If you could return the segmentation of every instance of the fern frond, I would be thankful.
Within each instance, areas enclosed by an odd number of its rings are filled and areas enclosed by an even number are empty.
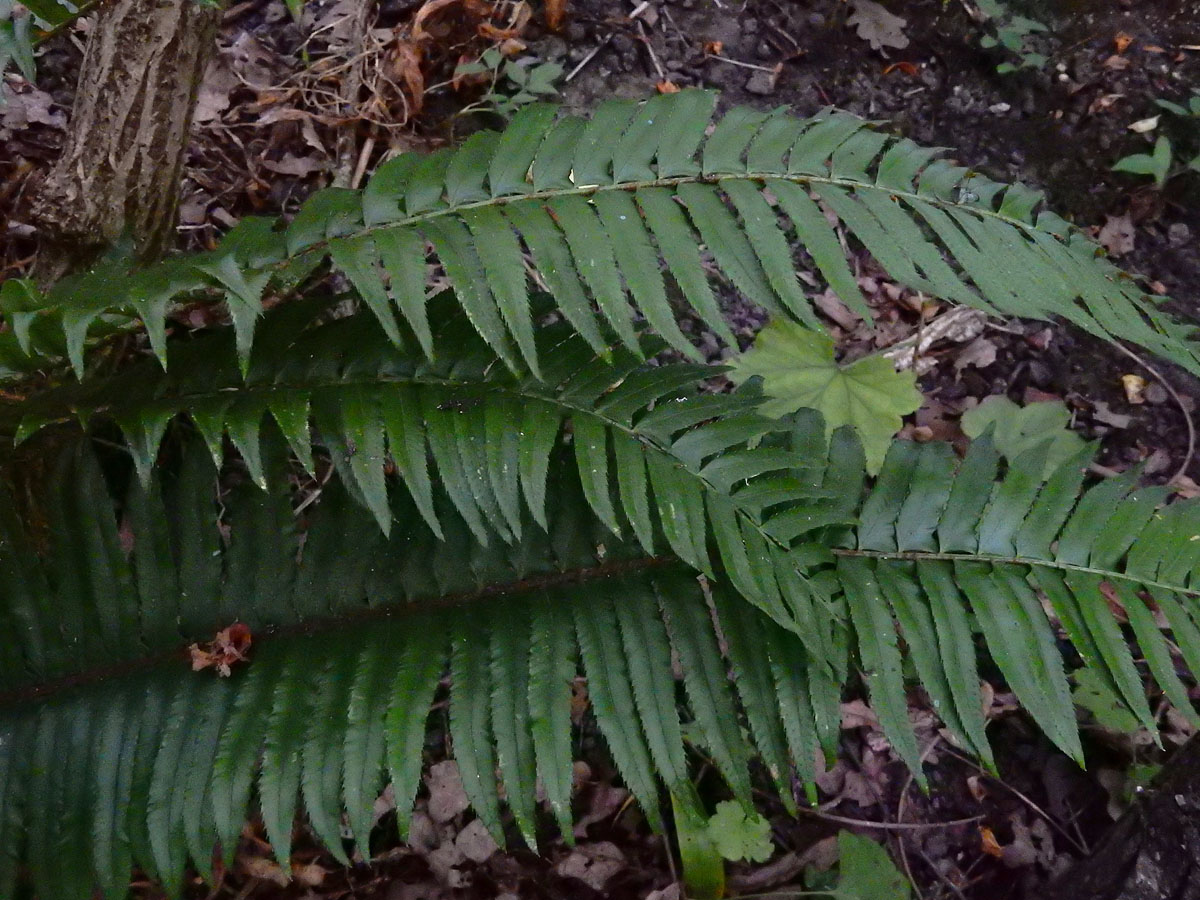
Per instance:
[[[1052,213],[1039,211],[1042,196],[1020,185],[1007,187],[938,158],[927,148],[877,132],[855,117],[828,110],[808,119],[738,108],[714,121],[712,93],[687,91],[642,102],[609,101],[588,120],[555,117],[555,108],[537,103],[524,108],[501,135],[481,134],[457,149],[401,156],[383,165],[361,192],[333,188],[313,195],[283,232],[266,220],[244,220],[216,250],[130,274],[107,269],[61,283],[45,298],[22,282],[0,294],[0,308],[13,322],[13,334],[2,339],[28,352],[66,353],[82,374],[84,343],[92,328],[110,326],[113,314],[141,318],[158,355],[166,363],[166,314],[174,299],[215,292],[225,297],[245,363],[266,292],[288,291],[326,258],[350,280],[389,336],[398,338],[398,314],[428,354],[434,349],[425,303],[426,265],[440,262],[473,326],[510,368],[540,374],[524,261],[555,297],[560,312],[598,353],[604,350],[603,328],[612,328],[637,353],[632,321],[637,312],[674,348],[695,358],[698,353],[675,323],[670,286],[677,287],[682,303],[727,341],[731,338],[705,273],[708,259],[747,299],[816,328],[818,317],[796,278],[792,247],[801,246],[848,307],[870,318],[827,211],[897,280],[912,288],[995,314],[1043,319],[1061,317],[1103,338],[1130,340],[1199,374],[1198,345],[1138,285],[1102,257],[1096,245]],[[16,347],[0,345],[0,361],[20,362]]]
[[[58,482],[92,512],[55,532],[44,553],[15,553],[24,528],[4,534],[4,563],[24,565],[27,583],[47,586],[34,602],[70,604],[99,616],[94,599],[109,584],[123,585],[132,634],[128,643],[106,644],[82,628],[42,629],[36,642],[23,640],[31,612],[5,583],[3,670],[0,682],[0,893],[10,897],[19,866],[25,865],[40,897],[123,896],[132,864],[177,890],[188,859],[207,875],[216,844],[228,860],[235,850],[247,806],[254,798],[285,872],[298,800],[313,831],[343,859],[342,815],[365,854],[374,800],[387,777],[395,788],[402,835],[419,785],[426,719],[444,672],[450,672],[450,738],[474,810],[501,841],[501,795],[526,841],[546,836],[535,803],[535,776],[570,840],[571,680],[583,672],[597,723],[626,782],[657,825],[659,784],[687,785],[687,760],[674,688],[671,651],[678,650],[694,719],[740,800],[749,803],[748,752],[736,727],[738,701],[753,707],[765,750],[786,773],[794,758],[807,773],[822,729],[815,710],[837,702],[837,688],[795,636],[712,585],[718,620],[690,567],[615,539],[588,510],[571,466],[551,465],[555,489],[547,534],[526,519],[520,545],[508,546],[495,533],[484,548],[443,493],[435,493],[444,539],[438,540],[402,493],[391,497],[399,529],[386,539],[334,477],[302,526],[267,528],[263,506],[291,520],[290,496],[249,487],[222,498],[225,524],[218,526],[215,470],[202,444],[185,444],[177,478],[154,477],[149,492],[133,481],[124,509],[142,506],[143,516],[120,523],[121,540],[132,554],[96,555],[95,547],[119,540],[109,492],[120,489],[83,444],[70,451]],[[250,661],[225,678],[191,670],[185,654],[171,651],[224,625],[224,604],[240,609],[255,638]],[[216,601],[192,594],[193,566],[215,547]],[[727,681],[714,629],[735,626],[742,644]],[[276,434],[263,454],[269,466],[285,457],[284,441]],[[159,553],[159,522],[180,525]],[[180,510],[204,508],[205,521],[175,519]],[[253,539],[258,557],[236,552],[237,543]],[[745,643],[755,648],[754,673],[746,669]],[[68,561],[84,559],[87,567],[73,576]]]
[[[1000,476],[1000,458],[986,437],[975,442],[960,465],[943,446],[896,442],[862,508],[854,544],[835,550],[837,578],[847,597],[880,718],[893,735],[907,729],[894,621],[941,716],[964,744],[989,759],[979,698],[970,612],[989,652],[1024,707],[1057,745],[1078,761],[1082,756],[1063,660],[1043,608],[1044,599],[1083,658],[1152,734],[1155,723],[1116,610],[1122,612],[1156,682],[1177,709],[1194,719],[1193,707],[1177,674],[1155,610],[1159,611],[1191,671],[1200,663],[1200,637],[1194,611],[1200,588],[1200,504],[1193,500],[1166,503],[1168,488],[1136,488],[1137,469],[1084,489],[1085,472],[1096,447],[1086,448],[1042,480],[1045,445],[1023,454]]]
[[[385,535],[394,525],[386,472],[394,470],[435,535],[443,532],[432,498],[439,483],[477,540],[521,541],[525,510],[540,527],[546,527],[547,471],[555,449],[568,441],[587,504],[612,533],[638,540],[648,554],[668,550],[697,570],[713,576],[718,566],[728,571],[735,587],[779,623],[814,642],[824,594],[798,575],[788,557],[796,537],[822,527],[848,527],[863,480],[861,450],[848,430],[835,436],[840,450],[827,462],[825,436],[808,434],[812,416],[785,425],[754,413],[758,398],[746,390],[732,395],[696,392],[698,382],[721,369],[690,364],[654,365],[641,361],[662,345],[646,338],[636,354],[622,348],[600,357],[566,324],[540,327],[537,339],[544,381],[512,374],[451,304],[450,313],[434,308],[435,359],[397,349],[367,313],[293,333],[283,323],[260,342],[243,381],[229,333],[173,344],[166,374],[152,360],[101,381],[69,385],[0,411],[0,427],[24,439],[52,422],[109,418],[121,426],[143,484],[148,485],[172,417],[187,412],[219,464],[227,435],[258,485],[276,490],[286,477],[267,473],[260,441],[264,424],[273,421],[303,464],[313,471],[312,442],[320,441],[349,491],[372,512]]]

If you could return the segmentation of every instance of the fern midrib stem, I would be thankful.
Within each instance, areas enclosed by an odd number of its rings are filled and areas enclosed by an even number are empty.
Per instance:
[[[487,585],[476,590],[443,594],[436,597],[404,601],[363,608],[337,616],[314,617],[298,622],[253,633],[254,645],[285,637],[321,633],[376,620],[400,618],[434,609],[458,606],[478,601],[532,594],[557,587],[588,582],[597,579],[627,576],[672,566],[687,567],[683,562],[673,557],[644,556],[615,560],[597,565],[538,575],[499,585]],[[47,698],[66,691],[148,670],[175,660],[183,670],[186,665],[187,647],[177,647],[165,652],[121,661],[56,678],[43,683],[0,693],[0,710]],[[210,673],[198,673],[193,677],[210,677]]]
[[[1018,227],[1027,232],[1039,231],[1036,225],[982,207],[965,205],[949,200],[852,179],[806,173],[745,172],[674,176],[609,184],[576,186],[569,188],[553,188],[459,203],[425,211],[393,221],[373,224],[346,234],[314,242],[272,266],[282,267],[302,253],[323,249],[337,241],[355,238],[385,230],[415,225],[433,219],[479,208],[499,206],[525,200],[545,200],[571,196],[588,196],[609,191],[635,191],[642,188],[675,187],[685,184],[718,184],[727,180],[764,181],[768,179],[784,180],[797,184],[816,184],[881,191],[893,197],[919,201],[944,208],[970,212]]]
[[[791,546],[768,534],[762,524],[729,494],[720,490],[698,472],[691,470],[665,447],[643,432],[605,415],[600,411],[580,405],[554,394],[523,390],[518,386],[423,376],[394,377],[380,376],[337,380],[326,384],[291,384],[276,382],[263,386],[245,385],[235,390],[219,389],[176,395],[181,413],[190,409],[189,402],[195,403],[233,393],[243,396],[256,391],[267,394],[277,391],[303,391],[310,394],[323,387],[372,387],[388,382],[403,384],[472,390],[476,392],[502,394],[522,401],[537,400],[550,403],[576,414],[594,417],[607,427],[620,431],[664,456],[672,466],[700,482],[708,493],[717,494],[733,502],[737,515],[751,526],[766,541],[786,554],[791,552]],[[107,412],[111,414],[112,406],[97,406],[89,410],[89,415]],[[61,423],[71,422],[69,413],[54,421]],[[47,421],[42,426],[54,423]]]
[[[388,382],[434,387],[466,389],[482,393],[501,394],[519,400],[536,400],[553,404],[578,415],[585,415],[597,419],[607,427],[617,430],[664,456],[672,466],[699,482],[707,492],[726,498],[733,504],[739,518],[750,525],[764,540],[785,553],[791,553],[794,547],[770,535],[754,515],[737,502],[736,496],[722,491],[696,471],[691,469],[652,437],[598,411],[552,393],[522,390],[520,386],[475,382],[426,376],[391,377],[381,376],[374,378],[345,379],[322,384],[291,384],[274,382],[269,385],[242,387],[237,392],[256,391],[268,394],[278,390],[313,392],[322,387],[369,387]],[[1189,590],[1179,586],[1129,575],[1118,571],[1037,558],[976,553],[949,553],[933,551],[885,551],[829,548],[835,556],[857,557],[904,561],[931,560],[1021,565],[1099,576],[1149,588],[1193,595],[1200,594],[1200,590]],[[188,411],[187,401],[201,401],[232,392],[220,389],[179,395],[180,411]],[[91,414],[109,411],[106,407],[96,407]],[[71,421],[65,417],[61,421]]]
[[[1118,580],[1146,588],[1163,590],[1195,596],[1199,591],[1135,576],[1113,570],[1059,561],[1019,556],[1003,556],[979,553],[923,551],[883,551],[840,548],[831,548],[831,552],[836,556],[902,561],[936,560],[954,562],[977,562],[995,565],[1004,564],[1021,565],[1033,568],[1046,568],[1061,571],[1100,576],[1107,580]]]
[[[806,173],[745,172],[675,176],[602,185],[589,185],[566,188],[555,188],[461,203],[429,210],[394,221],[364,226],[346,234],[319,240],[277,261],[256,269],[246,268],[247,272],[280,271],[304,254],[316,251],[325,252],[333,242],[352,240],[384,231],[412,226],[436,218],[455,215],[474,209],[507,205],[518,201],[551,199],[572,196],[587,196],[610,191],[635,191],[641,188],[660,187],[675,187],[685,184],[718,184],[727,180],[764,181],[768,179],[784,180],[797,184],[821,184],[859,190],[877,190],[896,198],[921,201],[943,209],[963,210],[1008,224],[1030,233],[1040,231],[1036,225],[977,206],[968,206],[945,199],[852,179]],[[20,381],[23,376],[17,376],[11,381]],[[52,311],[58,307],[47,307],[45,311]],[[121,327],[120,334],[126,334],[126,329]]]

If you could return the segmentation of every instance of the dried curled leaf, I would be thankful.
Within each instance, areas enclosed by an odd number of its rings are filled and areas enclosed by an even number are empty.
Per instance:
[[[188,647],[193,671],[200,671],[207,668],[215,668],[220,677],[230,677],[232,666],[238,663],[248,661],[248,651],[252,642],[251,630],[246,624],[236,622],[217,633],[213,641],[204,645],[193,644]]]

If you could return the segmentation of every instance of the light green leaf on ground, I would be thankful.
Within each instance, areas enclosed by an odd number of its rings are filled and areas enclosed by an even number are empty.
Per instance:
[[[910,900],[911,888],[905,877],[899,872],[882,846],[874,841],[847,831],[842,831],[838,833],[839,863],[840,876],[835,896],[840,900]]]
[[[715,813],[709,820],[708,829],[711,840],[722,857],[728,860],[751,860],[757,862],[767,862],[775,849],[770,836],[772,830],[767,820],[757,813],[748,814],[744,807],[736,801],[723,801],[717,804]]]
[[[973,439],[982,435],[994,423],[993,443],[996,449],[1010,461],[1047,441],[1051,442],[1045,460],[1042,476],[1046,477],[1083,448],[1084,440],[1069,428],[1071,413],[1061,401],[1036,402],[1021,407],[1002,394],[985,398],[977,407],[964,413],[960,422],[963,432]]]
[[[858,433],[864,448],[869,473],[878,473],[891,440],[902,426],[902,416],[918,409],[923,399],[912,371],[897,372],[889,359],[873,355],[841,367],[834,359],[834,342],[826,335],[785,320],[775,320],[760,332],[752,348],[732,361],[731,379],[737,384],[760,375],[767,400],[759,407],[764,416],[781,417],[803,408],[817,409],[823,415],[828,436],[840,426],[851,425]]]

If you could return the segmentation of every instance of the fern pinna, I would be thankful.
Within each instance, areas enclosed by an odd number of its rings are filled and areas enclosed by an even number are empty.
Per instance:
[[[1003,188],[837,112],[806,119],[734,109],[707,135],[714,98],[691,92],[602,107],[590,122],[532,107],[502,134],[480,133],[456,150],[388,162],[363,191],[318,193],[285,230],[244,222],[217,251],[128,272],[114,259],[41,295],[23,281],[4,284],[3,359],[13,375],[69,358],[78,374],[0,402],[0,431],[18,442],[0,505],[0,747],[0,895],[27,878],[43,899],[124,894],[133,865],[177,889],[187,863],[211,876],[215,849],[232,856],[248,806],[258,809],[279,858],[286,864],[297,806],[332,852],[347,859],[342,824],[368,855],[372,804],[386,781],[393,784],[402,834],[417,790],[430,705],[447,691],[449,740],[475,812],[494,834],[537,844],[557,829],[571,840],[571,681],[586,676],[592,715],[623,778],[657,828],[664,800],[694,807],[684,724],[690,722],[736,798],[749,805],[752,751],[792,805],[792,771],[811,784],[816,753],[836,739],[841,687],[860,672],[893,745],[920,777],[919,749],[908,725],[902,647],[954,739],[991,765],[974,650],[977,635],[1033,718],[1068,755],[1082,757],[1067,682],[1044,600],[1086,661],[1147,727],[1154,723],[1116,605],[1165,695],[1190,713],[1162,626],[1195,670],[1200,638],[1193,607],[1200,582],[1200,507],[1136,485],[1136,473],[1088,485],[1089,448],[1046,475],[1043,448],[1003,460],[985,436],[960,460],[947,445],[895,441],[873,480],[853,429],[827,430],[813,410],[769,419],[754,380],[731,393],[712,393],[713,366],[663,360],[664,347],[696,356],[677,324],[669,284],[694,313],[729,337],[705,271],[709,261],[750,299],[814,327],[819,324],[794,276],[791,242],[798,241],[844,301],[866,312],[825,211],[831,212],[899,281],[994,313],[1066,318],[1098,334],[1131,339],[1196,372],[1197,344],[1129,280],[1022,188]],[[250,658],[225,677],[191,669],[184,649],[237,621],[253,636]],[[223,290],[231,324],[200,335],[167,335],[173,303],[211,302]],[[148,357],[109,373],[113,333],[127,334],[144,323]],[[354,290],[347,299],[303,287],[327,258]],[[428,267],[439,262],[454,290],[427,296]],[[675,655],[687,704],[676,705]]]

